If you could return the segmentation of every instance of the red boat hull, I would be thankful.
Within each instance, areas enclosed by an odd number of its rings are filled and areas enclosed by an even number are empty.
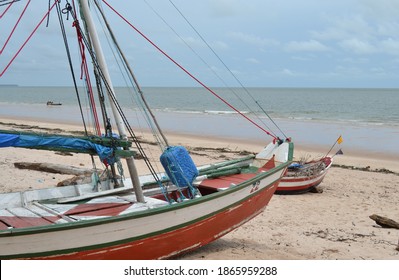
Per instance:
[[[323,181],[324,177],[323,175],[322,177],[315,181],[310,182],[308,178],[304,179],[291,180],[287,180],[284,178],[280,181],[281,187],[277,187],[276,194],[298,194],[305,193],[310,191],[317,186]],[[283,187],[286,182],[288,182],[296,184],[296,185],[288,187]]]
[[[272,187],[266,188],[249,199],[245,200],[235,206],[210,217],[177,229],[151,237],[119,245],[69,254],[65,255],[46,257],[41,259],[60,259],[64,260],[71,259],[91,259],[89,260],[102,259],[120,260],[125,259],[161,259],[166,258],[184,253],[205,245],[217,239],[240,226],[262,212],[269,202],[273,195],[279,183],[275,183]]]
[[[328,171],[332,164],[332,158],[327,157],[320,160],[319,162],[323,162],[325,164],[325,168],[318,173],[313,175],[304,176],[296,175],[292,171],[290,176],[284,176],[281,180],[277,189],[275,193],[278,194],[300,194],[305,193],[310,191],[319,185],[323,180]]]

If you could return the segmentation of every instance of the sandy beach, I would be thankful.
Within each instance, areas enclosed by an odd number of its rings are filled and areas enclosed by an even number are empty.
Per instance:
[[[193,252],[177,257],[186,260],[234,260],[238,259],[277,260],[362,260],[399,260],[399,230],[391,228],[381,228],[368,216],[375,214],[399,221],[399,162],[394,155],[372,155],[346,149],[345,154],[334,157],[334,164],[320,186],[322,193],[310,193],[299,195],[274,195],[266,210],[261,214],[246,224],[216,241]],[[67,155],[49,151],[42,151],[11,148],[2,148],[0,164],[0,192],[7,192],[52,186],[63,180],[71,178],[71,175],[64,175],[16,169],[13,163],[20,162],[59,163],[86,168],[92,168],[90,156],[79,154]],[[198,165],[240,156],[241,153],[257,153],[266,143],[254,141],[248,143],[220,138],[177,134],[167,134],[171,145],[184,145],[189,149],[194,161]],[[34,130],[38,128],[49,133],[65,132],[69,133],[81,129],[72,125],[64,125],[5,119],[0,119],[0,129],[14,130]],[[330,147],[320,147],[316,150],[310,147],[295,146],[295,158],[307,157],[316,158],[324,155]],[[150,142],[144,146],[151,151],[149,155],[157,159],[160,150]],[[140,174],[148,173],[142,160],[136,160]],[[153,141],[150,134],[144,133],[138,136],[144,140]],[[162,171],[160,164],[157,168]]]

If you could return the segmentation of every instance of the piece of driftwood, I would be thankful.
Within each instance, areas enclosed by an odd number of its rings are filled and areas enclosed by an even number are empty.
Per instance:
[[[90,174],[93,172],[91,169],[87,169],[79,168],[73,166],[69,166],[57,164],[47,163],[39,163],[21,162],[17,162],[13,164],[16,168],[34,170],[44,172],[61,174],[76,175],[85,175]]]
[[[57,187],[72,185],[84,184],[91,183],[92,180],[90,175],[77,175],[71,178],[60,181],[57,185]]]
[[[57,185],[57,187],[63,186],[74,185],[83,184],[87,184],[92,182],[92,174],[94,173],[85,173],[87,174],[73,176],[72,178],[66,179],[62,181],[60,181]],[[105,181],[109,179],[107,172],[105,172],[97,171],[98,176],[100,181]],[[115,177],[119,180],[122,178],[118,175]]]
[[[399,229],[399,223],[391,219],[374,214],[368,217],[370,217],[370,218],[376,222],[376,223],[382,227],[389,228],[394,228]]]

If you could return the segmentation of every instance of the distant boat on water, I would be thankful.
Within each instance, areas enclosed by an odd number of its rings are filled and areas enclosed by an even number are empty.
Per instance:
[[[50,101],[47,101],[47,105],[50,106],[57,106],[62,105],[62,103]]]

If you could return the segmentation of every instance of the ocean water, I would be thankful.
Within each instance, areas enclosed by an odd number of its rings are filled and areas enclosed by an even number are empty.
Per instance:
[[[237,109],[245,113],[254,112],[261,117],[266,117],[258,104],[273,118],[282,119],[347,122],[362,124],[399,126],[399,89],[353,89],[297,88],[248,88],[249,95],[244,89],[237,89],[215,88],[214,91]],[[151,107],[156,111],[169,112],[212,114],[231,114],[236,112],[203,88],[144,88],[143,91]],[[49,99],[67,106],[77,106],[77,100],[74,88],[70,87],[13,87],[1,86],[0,91],[0,103],[5,104],[34,105],[44,105]],[[137,107],[132,100],[131,93],[127,88],[116,88],[116,93],[120,102],[130,109]],[[84,97],[82,102],[87,102]]]
[[[397,144],[399,140],[399,98],[398,89],[359,89],[305,88],[248,88],[247,91],[240,89],[214,88],[215,93],[256,123],[280,137],[292,137],[297,144],[310,146],[315,145],[325,146],[332,145],[340,134],[344,139],[344,148],[376,153],[399,155]],[[269,141],[270,137],[236,112],[218,98],[202,88],[143,88],[144,93],[160,124],[167,131],[200,135],[207,135],[245,139],[249,141]],[[76,94],[73,87],[34,87],[0,86],[0,116],[77,123],[81,120]],[[117,97],[133,127],[145,127],[145,120],[138,109],[139,103],[133,92],[126,88],[116,88]],[[84,95],[84,90],[80,90],[85,118],[90,119],[87,99]],[[62,103],[62,106],[45,106],[48,100]],[[279,127],[278,129],[268,118],[265,111]]]

